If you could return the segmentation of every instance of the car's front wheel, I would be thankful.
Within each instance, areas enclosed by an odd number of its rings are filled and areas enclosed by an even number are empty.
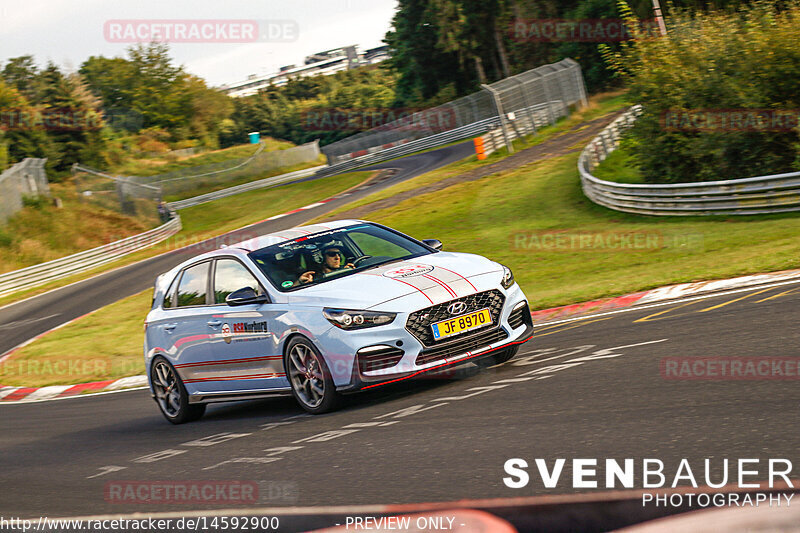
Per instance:
[[[507,362],[515,356],[519,348],[518,344],[495,351],[491,355],[482,357],[475,360],[475,363],[482,368],[486,368]]]
[[[314,414],[319,414],[331,411],[337,407],[341,396],[336,391],[330,372],[322,356],[313,344],[305,338],[295,337],[287,344],[285,359],[285,365],[294,397],[307,412]]]
[[[151,380],[156,402],[165,418],[173,424],[180,424],[196,420],[202,417],[206,408],[206,404],[189,404],[187,391],[176,371],[165,358],[157,355],[151,366]]]

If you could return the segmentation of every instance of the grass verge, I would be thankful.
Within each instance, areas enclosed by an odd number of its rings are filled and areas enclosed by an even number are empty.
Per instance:
[[[170,154],[156,157],[133,158],[111,168],[110,171],[115,174],[141,176],[147,176],[169,172],[189,167],[222,162],[233,159],[246,158],[252,156],[259,146],[252,144],[242,144],[223,149],[210,151],[190,156],[176,157]],[[265,146],[264,151],[275,151],[290,148],[294,146],[291,142],[278,140],[267,137],[260,139]]]
[[[26,346],[0,365],[0,384],[7,386],[41,387],[52,385],[64,385],[116,379],[144,373],[142,347],[144,318],[151,303],[152,291],[148,290],[103,308]]]
[[[645,183],[644,177],[639,169],[631,152],[627,149],[623,145],[608,155],[606,159],[597,166],[591,173],[596,177],[608,181],[622,183],[641,184]]]
[[[616,91],[596,95],[590,99],[588,106],[559,121],[555,124],[540,129],[537,134],[513,141],[515,150],[521,150],[554,139],[567,133],[581,124],[598,118],[631,105],[627,100],[627,93],[623,91]],[[508,156],[507,150],[503,148],[492,153],[484,161],[479,161],[475,155],[447,166],[424,174],[403,182],[383,191],[375,193],[355,202],[346,205],[317,220],[327,219],[355,208],[385,199],[407,191],[418,189],[503,159]]]

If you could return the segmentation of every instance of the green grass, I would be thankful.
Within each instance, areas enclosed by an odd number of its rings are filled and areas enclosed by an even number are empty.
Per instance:
[[[48,335],[27,346],[0,365],[0,384],[7,386],[24,386],[37,387],[101,381],[143,374],[144,369],[142,348],[144,319],[151,304],[152,290],[148,290],[106,307]]]
[[[48,198],[41,197],[36,201],[26,201],[26,206],[15,214],[4,224],[0,226],[0,272],[8,272],[62,257],[99,246],[146,231],[158,225],[157,213],[151,203],[147,204],[149,216],[131,217],[85,201],[76,192],[73,182],[52,183],[50,187],[52,196],[62,199],[62,208],[56,208]]]
[[[619,92],[597,94],[591,99],[588,106],[559,121],[555,124],[540,129],[537,135],[528,136],[522,139],[516,139],[512,142],[516,150],[520,150],[537,145],[565,134],[575,127],[584,122],[590,121],[629,106],[626,93]],[[424,174],[403,182],[383,191],[368,196],[358,201],[349,204],[315,220],[321,220],[370,203],[394,196],[400,193],[420,188],[498,161],[508,156],[507,150],[503,148],[492,153],[485,160],[480,161],[473,155],[445,167]]]
[[[300,207],[332,196],[357,185],[372,175],[375,171],[360,171],[304,182],[248,192],[186,209],[180,211],[183,227],[182,231],[169,239],[152,247],[130,255],[102,267],[31,289],[19,292],[0,298],[0,306],[45,292],[94,275],[98,273],[129,264],[196,242],[260,221],[270,216]],[[42,245],[30,244],[33,250],[40,250]],[[4,241],[4,232],[0,236],[0,247]]]
[[[227,178],[223,179],[216,177],[207,177],[193,178],[191,182],[178,187],[167,185],[165,192],[164,200],[168,202],[172,202],[201,195],[274,176],[288,173],[325,164],[326,160],[325,155],[321,155],[315,160],[288,166],[278,167],[258,174],[242,173],[242,176],[234,179]],[[171,194],[166,193],[172,188],[177,189],[185,188],[185,190],[181,190]]]
[[[223,149],[206,152],[192,156],[177,158],[167,155],[157,157],[130,159],[114,167],[109,171],[115,174],[138,176],[147,176],[169,172],[189,167],[222,162],[233,159],[246,158],[252,156],[259,146],[250,144],[242,144]],[[264,151],[275,151],[290,148],[294,146],[291,142],[278,140],[267,137],[261,139],[265,145]]]
[[[638,184],[645,183],[644,178],[636,164],[631,152],[623,146],[610,153],[591,173],[596,177],[605,180],[614,182]]]
[[[438,238],[447,250],[482,254],[508,265],[530,299],[532,308],[539,309],[628,293],[674,283],[721,278],[752,273],[800,267],[800,216],[793,215],[758,217],[647,217],[619,213],[594,205],[582,195],[576,166],[578,154],[569,155],[530,164],[510,172],[456,185],[434,193],[418,196],[386,209],[370,213],[368,218],[420,238]],[[644,248],[623,250],[610,248],[616,235],[634,242],[634,235],[640,233]],[[605,248],[582,245],[581,236],[596,239],[598,235],[607,238]]]

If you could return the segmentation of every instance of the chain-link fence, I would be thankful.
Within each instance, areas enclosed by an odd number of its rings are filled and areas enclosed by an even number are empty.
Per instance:
[[[249,157],[190,167],[152,176],[142,177],[130,177],[136,183],[160,188],[164,197],[171,201],[206,193],[266,177],[288,167],[314,162],[320,158],[319,142],[313,142],[278,151],[265,151],[263,142],[254,155]]]
[[[580,65],[572,59],[566,59],[557,63],[539,67],[485,86],[484,90],[433,108],[417,112],[403,118],[325,146],[321,149],[331,165],[444,132],[462,129],[468,137],[475,134],[468,126],[481,123],[497,123],[508,122],[507,127],[513,128],[516,121],[526,121],[535,130],[541,125],[540,110],[544,107],[547,111],[547,122],[553,124],[570,105],[586,104],[586,92]]]
[[[114,176],[75,164],[72,169],[74,183],[81,200],[106,209],[142,219],[147,222],[154,224],[158,221],[167,218],[160,213],[159,209],[162,199],[161,189],[155,186],[138,183],[131,178]]]
[[[23,199],[27,196],[34,197],[41,195],[49,195],[49,186],[44,167],[46,159],[27,158],[4,171],[0,176],[0,223],[5,223],[9,217],[24,207]]]
[[[194,166],[152,176],[116,176],[80,165],[73,165],[74,182],[82,198],[99,206],[133,216],[146,218],[157,217],[163,222],[169,217],[164,211],[167,207],[161,203],[168,200],[180,204],[182,199],[206,195],[212,192],[263,179],[296,166],[306,166],[320,160],[320,153],[317,141],[296,147],[272,152],[264,152],[264,144],[260,145],[252,156],[215,163]]]

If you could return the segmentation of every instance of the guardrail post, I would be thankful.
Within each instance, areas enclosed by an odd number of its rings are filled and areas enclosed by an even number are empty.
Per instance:
[[[501,126],[506,146],[510,154],[514,154],[514,149],[511,141],[506,122],[506,118],[499,95],[499,93],[488,85],[484,84],[480,86],[491,94],[495,105],[496,110],[500,119]]]

